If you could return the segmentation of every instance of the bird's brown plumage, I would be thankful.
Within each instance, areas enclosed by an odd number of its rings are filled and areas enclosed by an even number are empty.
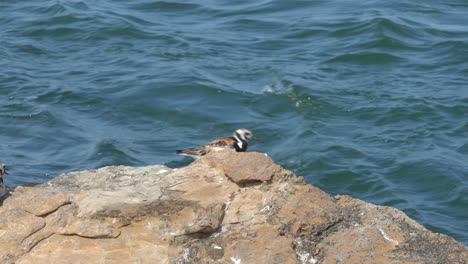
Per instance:
[[[203,145],[197,147],[185,149],[183,150],[177,150],[176,153],[178,154],[194,156],[203,156],[210,152],[215,151],[219,151],[225,149],[230,149],[235,150],[234,144],[236,141],[234,137],[227,137],[219,139],[213,140]]]
[[[256,140],[251,131],[243,128],[236,130],[232,136],[230,136],[214,140],[211,141],[203,145],[197,147],[180,150],[176,150],[176,154],[190,156],[194,158],[198,158],[205,155],[210,152],[223,150],[224,149],[230,149],[237,152],[242,152],[246,150],[248,145],[248,140],[251,139]]]

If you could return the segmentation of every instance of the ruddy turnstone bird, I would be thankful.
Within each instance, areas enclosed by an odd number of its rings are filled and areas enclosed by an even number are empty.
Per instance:
[[[232,136],[230,136],[214,140],[207,143],[198,147],[190,148],[182,150],[176,150],[176,154],[188,156],[197,159],[205,155],[210,152],[215,151],[219,151],[225,149],[231,149],[237,152],[244,152],[247,148],[249,139],[256,140],[258,139],[253,136],[253,133],[247,129],[242,128],[236,130]]]
[[[5,164],[1,163],[0,164],[0,197],[2,197],[5,193],[5,189],[6,189],[5,185],[3,181],[3,175],[8,174],[6,170],[7,169]]]

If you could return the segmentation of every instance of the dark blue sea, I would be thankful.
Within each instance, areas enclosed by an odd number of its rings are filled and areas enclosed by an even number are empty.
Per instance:
[[[376,204],[396,207],[431,230],[450,235],[468,246],[468,0],[426,1],[288,1],[272,0],[246,1],[200,0],[172,1],[70,0],[20,1],[4,0],[0,4],[0,160],[9,165],[10,173],[4,179],[10,188],[24,183],[46,181],[62,173],[111,165],[143,166],[157,163],[177,167],[188,165],[191,159],[175,155],[174,150],[195,146],[216,138],[229,135],[237,128],[250,128],[261,141],[251,143],[249,151],[266,152],[276,162],[332,195],[345,194]]]

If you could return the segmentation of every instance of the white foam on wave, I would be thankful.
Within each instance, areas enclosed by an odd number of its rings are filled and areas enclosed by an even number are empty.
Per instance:
[[[287,93],[291,91],[291,87],[283,82],[281,81],[276,81],[274,82],[266,85],[262,88],[262,92],[265,93],[279,94],[283,94]]]

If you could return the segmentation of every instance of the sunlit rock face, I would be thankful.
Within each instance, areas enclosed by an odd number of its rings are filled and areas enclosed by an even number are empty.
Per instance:
[[[5,197],[0,208],[0,263],[233,263],[464,263],[468,257],[467,247],[447,236],[430,232],[397,209],[370,204],[347,196],[332,197],[276,164],[263,153],[222,151],[208,155],[184,168],[174,169],[159,165],[143,167],[110,166],[94,170],[66,173],[46,183],[30,187],[21,186]]]

